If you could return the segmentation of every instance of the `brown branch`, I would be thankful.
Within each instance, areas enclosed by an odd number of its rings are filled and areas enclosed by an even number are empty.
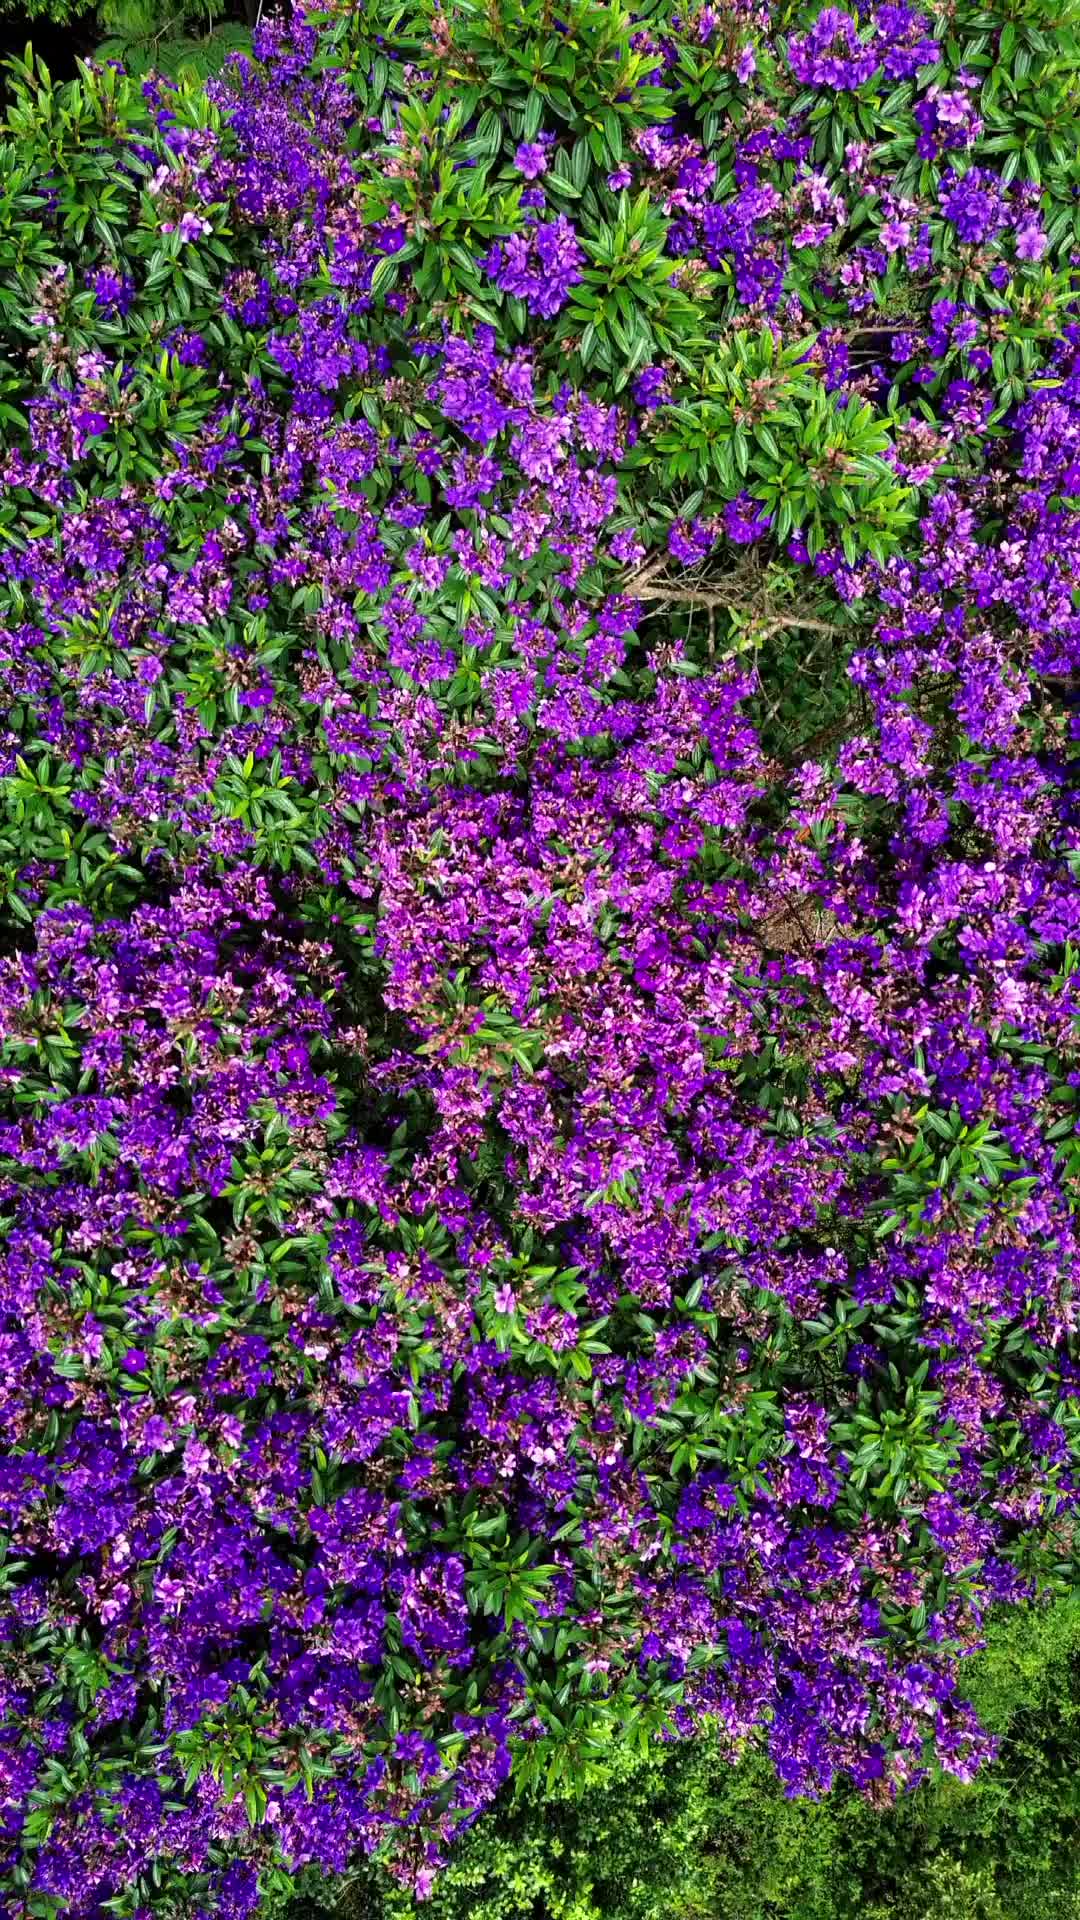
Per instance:
[[[634,590],[628,585],[624,590],[630,597],[639,600],[684,605],[698,605],[712,609],[721,608],[736,612],[742,603],[729,593],[706,588],[679,588],[660,582],[654,585],[642,584]],[[787,629],[799,629],[837,636],[849,635],[853,628],[799,614],[774,617],[757,630],[757,638],[765,638],[775,632]]]
[[[642,597],[638,589],[642,588],[662,570],[668,559],[666,553],[660,553],[645,561],[641,567],[624,581],[620,589],[621,592],[637,598]]]
[[[631,598],[638,600],[698,605],[733,609],[739,604],[728,594],[704,588],[678,588],[662,583],[655,585],[642,585],[636,588],[627,587],[625,590]]]
[[[759,630],[758,637],[764,638],[775,632],[788,629],[805,630],[838,637],[851,636],[854,628],[802,615],[789,615],[772,620]]]

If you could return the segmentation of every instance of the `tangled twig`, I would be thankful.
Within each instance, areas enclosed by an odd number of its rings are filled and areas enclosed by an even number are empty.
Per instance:
[[[631,599],[678,605],[702,606],[712,609],[721,608],[734,612],[744,603],[729,592],[703,587],[677,587],[663,580],[655,580],[655,570],[645,569],[627,582],[623,590]],[[852,632],[849,627],[797,613],[774,617],[756,629],[757,638],[765,638],[778,631],[795,628],[841,637]]]

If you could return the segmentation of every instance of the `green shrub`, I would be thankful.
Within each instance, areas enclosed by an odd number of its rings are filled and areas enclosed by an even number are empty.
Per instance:
[[[0,0],[0,18],[15,16],[30,22],[47,20],[56,25],[65,25],[78,18],[84,18],[93,11],[93,6],[80,4],[80,0]]]
[[[61,28],[79,23],[78,52],[85,54],[94,41],[92,58],[99,61],[114,61],[139,78],[154,70],[177,79],[183,76],[199,82],[218,70],[231,52],[250,48],[250,32],[240,20],[227,16],[241,12],[239,0],[0,0],[0,19],[16,16],[26,22],[31,45],[38,22]]]
[[[227,9],[221,0],[99,0],[98,20],[105,37],[94,53],[98,60],[115,60],[136,76],[155,70],[177,78],[184,76],[199,80],[220,68],[229,54],[251,44],[247,28],[225,17]]]
[[[576,1798],[565,1789],[532,1790],[481,1820],[456,1848],[429,1901],[420,1905],[371,1865],[337,1894],[313,1884],[281,1910],[281,1920],[316,1920],[331,1912],[341,1920],[1078,1920],[1080,1907],[1080,1593],[1043,1610],[1018,1610],[995,1621],[986,1649],[970,1662],[964,1681],[982,1719],[1003,1741],[998,1762],[969,1786],[945,1777],[926,1781],[912,1796],[881,1812],[851,1792],[838,1791],[821,1803],[785,1800],[766,1760],[747,1754],[736,1765],[705,1740],[640,1756],[615,1748],[605,1783]]]

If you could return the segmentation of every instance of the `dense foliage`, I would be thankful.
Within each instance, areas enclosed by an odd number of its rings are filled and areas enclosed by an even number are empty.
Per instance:
[[[80,57],[92,57],[96,62],[116,61],[134,76],[159,72],[199,84],[221,68],[232,52],[252,46],[245,0],[109,0],[0,0],[0,40],[5,60],[10,51],[23,52],[30,38],[39,60],[45,59],[54,77],[74,76]],[[9,74],[0,69],[0,99],[8,92]]]
[[[246,1913],[309,1864],[327,1873],[376,1848],[424,1892],[450,1840],[507,1780],[586,1783],[612,1746],[703,1729],[721,1758],[757,1742],[792,1795],[822,1794],[838,1777],[883,1805],[932,1765],[966,1780],[993,1747],[958,1679],[989,1605],[1072,1579],[1080,1377],[1075,1344],[1078,933],[1075,677],[1080,666],[1080,372],[1076,5],[949,10],[665,6],[368,4],[259,29],[255,50],[202,89],[89,68],[63,89],[24,69],[8,118],[0,222],[0,669],[7,692],[0,836],[0,1227],[3,1255],[3,1840],[12,1914]]]
[[[981,1718],[1001,1737],[998,1758],[967,1784],[948,1777],[926,1782],[884,1811],[843,1786],[821,1801],[786,1800],[763,1756],[748,1756],[733,1768],[706,1739],[662,1747],[643,1759],[614,1749],[610,1781],[574,1799],[566,1791],[534,1795],[486,1814],[453,1851],[428,1903],[418,1903],[373,1866],[362,1866],[344,1892],[312,1881],[311,1895],[290,1902],[287,1920],[292,1920],[500,1920],[753,1920],[1073,1920],[1080,1909],[1080,1609],[1074,1596],[1043,1614],[1011,1608],[990,1626],[988,1650],[973,1659],[964,1675]]]

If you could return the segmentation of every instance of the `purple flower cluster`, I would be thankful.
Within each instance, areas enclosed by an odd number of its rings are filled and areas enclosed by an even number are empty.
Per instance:
[[[962,1698],[957,1672],[991,1605],[1023,1598],[1072,1552],[1080,1429],[1076,1328],[1080,949],[1076,680],[1080,672],[1080,332],[1051,269],[1041,193],[988,165],[963,77],[913,98],[907,131],[926,178],[858,146],[820,153],[783,61],[744,110],[758,10],[698,8],[684,29],[698,48],[725,32],[733,143],[652,124],[593,160],[595,195],[623,157],[663,223],[673,276],[705,256],[712,272],[688,343],[650,360],[623,327],[634,266],[657,232],[607,263],[627,357],[617,379],[589,381],[548,327],[584,276],[590,225],[556,199],[570,137],[506,124],[506,164],[544,203],[484,243],[480,326],[423,306],[417,218],[371,220],[372,120],[309,23],[272,24],[205,103],[150,83],[100,107],[123,179],[146,172],[137,213],[83,187],[110,245],[86,243],[87,208],[48,199],[24,339],[26,424],[0,454],[7,545],[0,599],[5,904],[0,929],[0,1522],[0,1855],[10,1914],[252,1914],[271,1868],[337,1870],[378,1849],[422,1892],[455,1834],[494,1799],[517,1758],[636,1719],[649,1733],[765,1743],[789,1792],[821,1794],[841,1775],[882,1798],[918,1779],[931,1756],[965,1779],[993,1747]],[[819,549],[755,490],[750,457],[792,426],[773,392],[780,346],[811,368],[823,418],[893,401],[886,461],[918,501],[897,551]],[[799,89],[913,86],[938,54],[922,14],[886,5],[865,21],[827,7],[786,44]],[[733,485],[713,508],[694,469],[661,500],[633,456],[670,419],[696,433],[721,351],[748,320],[771,358],[732,404]],[[791,739],[779,720],[810,691],[827,648],[827,724]],[[861,476],[829,442],[815,486],[841,494]],[[485,303],[507,295],[527,308],[501,336]],[[677,85],[663,35],[649,90]],[[907,316],[882,344],[884,287]]]
[[[928,16],[905,4],[884,4],[875,9],[865,33],[854,16],[835,6],[824,6],[808,33],[791,37],[788,46],[788,57],[793,74],[802,86],[852,91],[863,86],[880,70],[891,84],[912,78],[920,68],[935,66],[941,48],[930,36]]]
[[[539,318],[552,318],[565,305],[572,286],[581,283],[584,258],[573,224],[561,213],[553,221],[536,220],[521,233],[514,234],[496,245],[484,261],[485,271],[503,292],[524,301]],[[535,177],[540,168],[532,161],[529,177]],[[518,149],[518,163],[520,167],[522,153],[529,150]]]

